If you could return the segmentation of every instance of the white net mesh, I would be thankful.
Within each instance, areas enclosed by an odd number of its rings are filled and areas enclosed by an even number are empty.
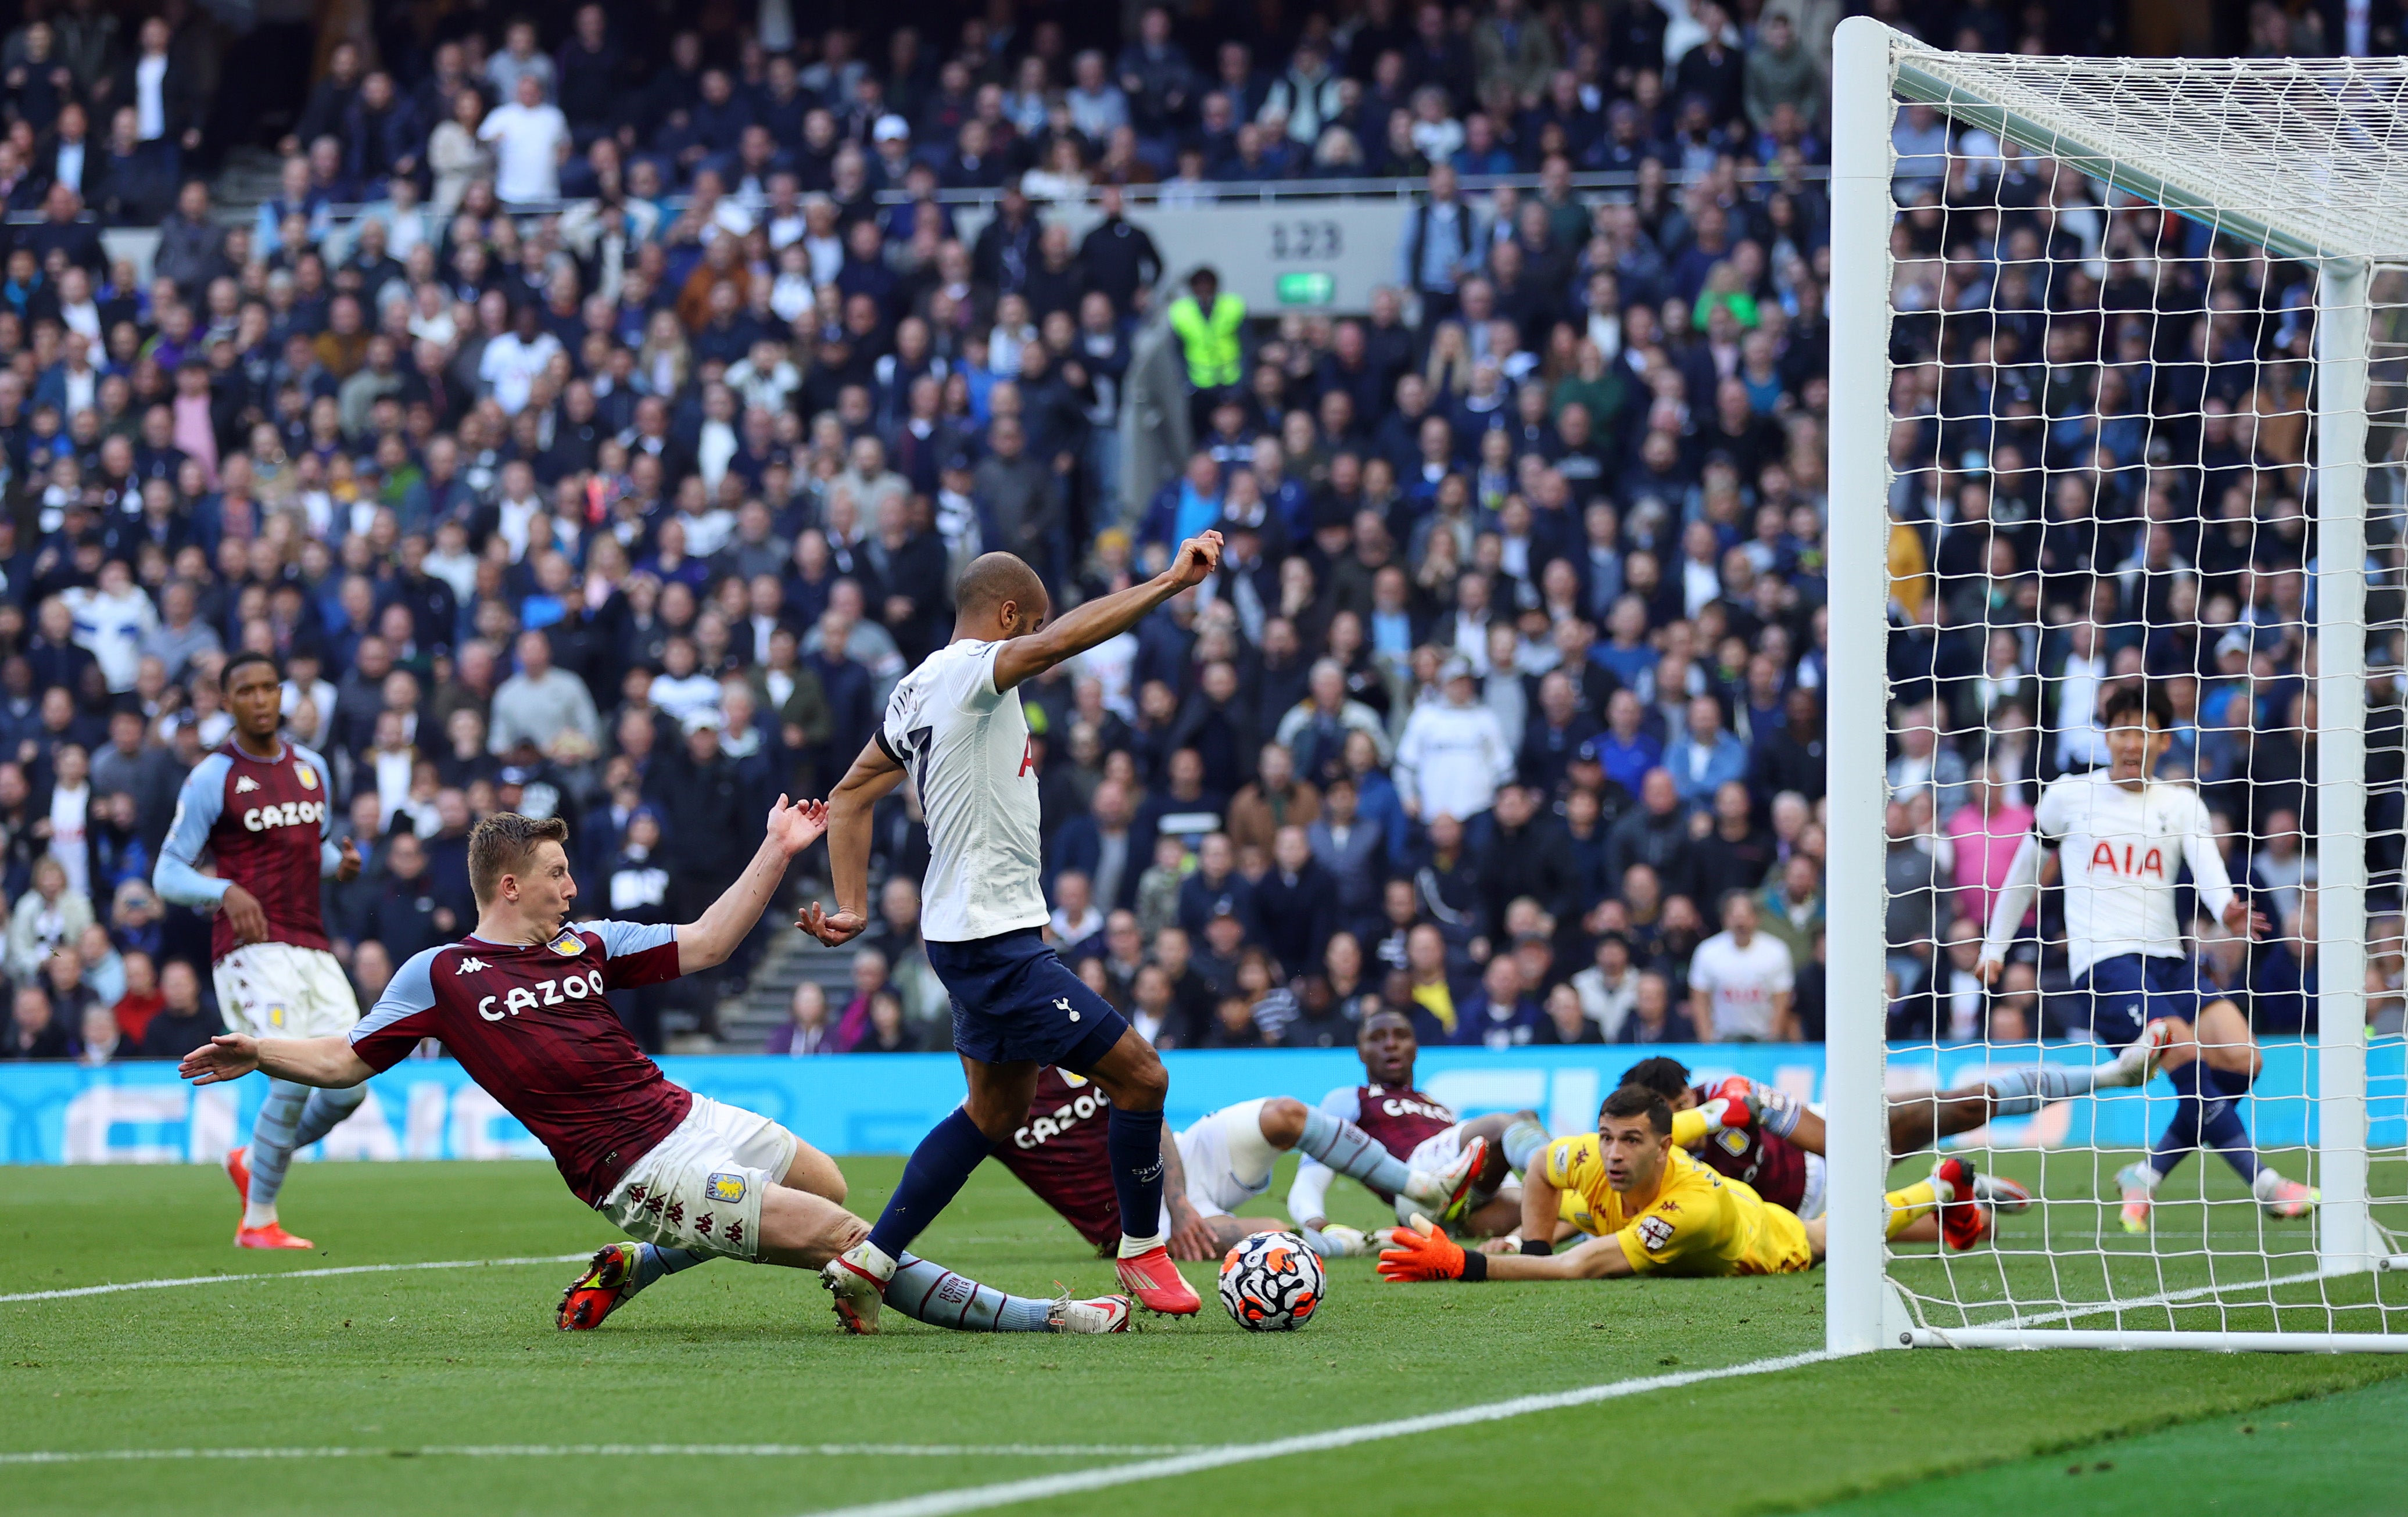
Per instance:
[[[2408,1080],[2402,1062],[2401,668],[2408,408],[2408,269],[2379,263],[2361,289],[2369,342],[2365,618],[2324,634],[2364,643],[2364,712],[2319,705],[2319,365],[2343,320],[2311,251],[2408,254],[2408,157],[2393,150],[2408,64],[2227,64],[1970,57],[1910,51],[1899,67],[1889,253],[1889,749],[1885,886],[1892,1186],[1923,1178],[1933,1142],[2006,1182],[1990,1238],[1964,1251],[1912,1231],[1891,1241],[1887,1275],[1922,1327],[2408,1334],[2408,1284],[2396,1272],[2320,1267],[2317,1187],[2327,1179],[2317,1030],[2327,1009],[2371,1019],[2365,1060],[2373,1256],[2396,1254],[2408,1225]],[[2320,809],[2319,752],[2365,732],[2364,823]],[[2321,885],[2339,859],[2364,856],[2367,909],[2333,921]],[[2336,939],[2366,945],[2366,997],[2331,993],[2318,970]],[[2157,1018],[2178,1021],[2164,1069],[2137,1070],[2115,1055]],[[2044,875],[2031,911],[2014,911],[2017,852],[2043,836]],[[2131,694],[2162,716],[2106,720]],[[2119,743],[2141,753],[2114,779]]]

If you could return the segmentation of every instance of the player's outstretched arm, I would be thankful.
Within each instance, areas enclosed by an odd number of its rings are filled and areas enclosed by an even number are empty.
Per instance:
[[[2020,843],[1999,891],[1975,972],[1985,985],[1995,985],[2002,970],[2008,949],[2041,887],[2042,845],[2038,835],[2028,833]]]
[[[682,975],[710,968],[726,960],[760,919],[792,859],[817,840],[827,827],[825,804],[817,801],[793,802],[781,794],[767,819],[764,840],[741,875],[695,922],[678,927],[679,972]]]
[[[359,1057],[345,1036],[337,1035],[314,1038],[259,1038],[238,1034],[222,1034],[183,1057],[178,1074],[199,1084],[231,1081],[257,1069],[272,1077],[319,1088],[348,1088],[359,1084],[374,1074],[376,1069]]]
[[[1183,590],[1201,584],[1217,569],[1224,540],[1217,531],[1209,531],[1182,544],[1170,566],[1153,580],[1083,604],[1039,631],[1004,642],[996,654],[994,677],[996,689],[1002,692],[1137,625],[1148,614]]]
[[[818,902],[810,903],[798,913],[796,926],[831,948],[843,945],[867,926],[867,871],[873,809],[906,777],[904,766],[887,751],[882,740],[874,738],[862,751],[825,804],[825,820],[832,885],[838,907],[831,914]]]

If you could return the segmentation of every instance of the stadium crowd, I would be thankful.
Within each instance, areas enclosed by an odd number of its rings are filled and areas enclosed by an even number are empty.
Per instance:
[[[587,909],[628,920],[683,920],[733,875],[775,794],[823,794],[869,738],[893,682],[949,631],[951,578],[982,550],[1021,552],[1063,604],[1127,582],[1198,530],[1227,535],[1223,572],[1130,635],[1026,687],[1056,937],[1081,971],[1162,1046],[1342,1045],[1372,1004],[1407,1009],[1426,1040],[1487,1046],[1822,1036],[1828,39],[1840,7],[1809,0],[1446,7],[1373,0],[1298,19],[1283,40],[1151,7],[1094,39],[1000,0],[948,35],[797,35],[782,4],[743,33],[681,30],[615,7],[394,29],[334,46],[287,137],[280,193],[236,221],[176,167],[202,117],[161,17],[94,38],[92,0],[75,0],[7,36],[0,195],[39,220],[12,229],[0,296],[0,855],[7,900],[8,1057],[176,1056],[211,1031],[206,926],[149,885],[181,775],[229,729],[214,674],[231,649],[280,656],[292,733],[322,753],[366,872],[326,891],[328,934],[366,1003],[408,955],[467,927],[467,829],[495,809],[570,818]],[[2297,922],[2314,908],[2303,744],[2225,737],[2295,725],[2304,640],[2303,345],[2298,270],[2188,242],[2184,264],[2083,180],[1909,110],[1898,126],[1901,290],[1926,298],[1895,336],[1901,361],[1953,360],[1946,386],[1907,368],[1895,452],[1889,928],[1898,1034],[2057,1035],[2043,956],[1987,995],[1967,980],[1983,910],[2044,779],[2093,760],[2100,690],[2146,671],[2181,694],[2179,757],[2251,831],[2234,856]],[[1250,318],[1125,215],[1124,186],[1203,205],[1220,182],[1321,176],[1421,179],[1389,287],[1364,316]],[[878,825],[878,913],[842,998],[802,985],[777,1053],[946,1047],[947,1005],[916,932],[924,832],[901,791]],[[1140,323],[1167,319],[1194,391],[1195,451],[1151,499],[1120,498],[1121,391]],[[2079,50],[2053,7],[1881,2],[1872,10],[1944,44],[1995,50]],[[106,258],[94,221],[160,226],[150,279]],[[2230,973],[2289,979],[2293,1023],[2313,1012],[2313,963],[2228,953]],[[654,1049],[665,1006],[645,991],[623,1009]],[[1076,238],[1045,208],[1086,198],[1103,219]]]

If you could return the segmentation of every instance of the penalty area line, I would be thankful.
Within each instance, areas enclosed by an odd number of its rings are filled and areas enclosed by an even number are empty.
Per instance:
[[[810,1517],[946,1517],[1228,1467],[1503,1420],[1727,1379],[1772,1374],[1832,1360],[1828,1352],[1816,1351],[1727,1367],[1627,1380],[1477,1405],[1392,1421],[1354,1425],[1252,1444],[1227,1445],[1136,1462],[823,1510]]]
[[[265,1281],[347,1276],[366,1274],[538,1265],[585,1261],[593,1255],[591,1250],[575,1253],[489,1259],[385,1264],[323,1267],[284,1271],[171,1278],[93,1285],[0,1295],[0,1304],[74,1298],[128,1292]]]
[[[1193,1445],[1034,1445],[785,1444],[616,1444],[462,1446],[190,1448],[0,1452],[0,1466],[36,1466],[112,1462],[221,1460],[291,1460],[325,1458],[757,1457],[777,1458],[847,1457],[1126,1457],[1192,1453]]]

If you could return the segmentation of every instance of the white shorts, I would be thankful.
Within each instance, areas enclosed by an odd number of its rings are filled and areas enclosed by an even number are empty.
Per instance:
[[[1823,1216],[1827,1210],[1828,1166],[1824,1155],[1808,1152],[1805,1156],[1805,1178],[1802,1195],[1796,1213],[1801,1220],[1811,1220]]]
[[[1267,1191],[1281,1153],[1261,1134],[1261,1110],[1268,1098],[1257,1098],[1214,1111],[1176,1135],[1190,1203],[1206,1218],[1224,1215]]]
[[[359,1003],[343,969],[331,952],[276,941],[241,945],[213,965],[212,979],[222,1020],[230,1030],[256,1037],[317,1038],[347,1033],[361,1016]]]
[[[750,1261],[757,1258],[760,1212],[765,1187],[783,1181],[798,1150],[798,1139],[779,1123],[755,1113],[696,1095],[687,1118],[669,1135],[630,1166],[598,1209],[612,1224],[639,1240]]]

